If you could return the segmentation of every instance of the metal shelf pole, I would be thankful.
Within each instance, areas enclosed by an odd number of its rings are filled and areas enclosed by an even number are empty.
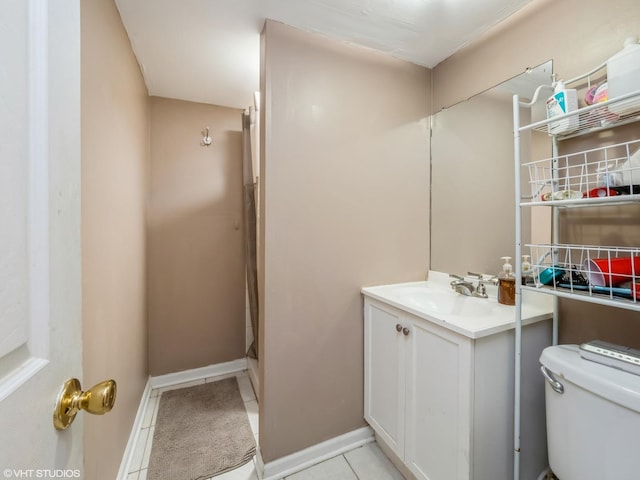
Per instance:
[[[514,380],[514,480],[519,480],[520,472],[520,414],[521,400],[520,396],[521,388],[521,309],[522,302],[521,291],[521,263],[522,253],[521,224],[521,182],[520,177],[521,173],[520,144],[520,104],[518,95],[513,96],[514,135],[515,203],[515,274],[516,278],[515,287],[515,333]]]

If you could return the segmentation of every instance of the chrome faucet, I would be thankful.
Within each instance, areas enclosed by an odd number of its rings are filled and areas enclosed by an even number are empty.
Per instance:
[[[478,284],[474,293],[474,296],[481,298],[488,298],[488,296],[486,292],[486,287],[484,281],[485,280],[479,280]]]
[[[486,287],[486,283],[490,283],[494,285],[498,285],[498,280],[495,276],[485,279],[483,275],[478,273],[468,272],[468,276],[471,276],[477,278],[478,284],[474,293],[473,292],[473,296],[481,298],[488,298]]]
[[[497,280],[494,276],[488,279],[484,279],[484,275],[472,272],[466,273],[470,277],[474,277],[479,281],[475,288],[472,283],[466,280],[462,277],[454,274],[449,274],[450,277],[456,279],[449,283],[452,289],[458,293],[468,296],[471,296],[481,298],[488,298],[486,287],[486,282],[497,284]]]
[[[449,274],[449,277],[454,278],[450,283],[451,288],[456,292],[466,296],[473,296],[475,292],[475,289],[473,285],[462,277],[454,274]]]

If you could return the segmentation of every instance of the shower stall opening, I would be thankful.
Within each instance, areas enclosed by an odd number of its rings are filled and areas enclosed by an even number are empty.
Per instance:
[[[259,96],[256,92],[255,99],[255,105],[246,109],[242,114],[242,137],[243,187],[245,246],[246,278],[246,351],[249,374],[256,393],[258,392],[258,372],[259,350],[258,331],[259,311],[257,275],[258,226],[259,204],[259,185],[257,173],[259,172],[259,150],[258,146],[259,138]]]

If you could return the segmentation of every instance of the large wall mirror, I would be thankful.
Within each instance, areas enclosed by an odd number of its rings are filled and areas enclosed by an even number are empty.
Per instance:
[[[538,85],[551,84],[552,62],[548,61],[467,100],[434,114],[431,119],[432,136],[431,141],[431,270],[465,275],[468,271],[495,274],[500,270],[502,256],[515,256],[515,220],[513,141],[513,95],[517,93],[524,100],[531,100]],[[548,241],[551,224],[549,212],[532,208],[523,219],[523,243],[531,240],[531,223],[535,222],[536,242]],[[521,149],[539,158],[551,156],[551,141],[547,135],[534,132],[522,136],[521,141],[531,147]],[[544,118],[546,98],[551,94],[551,90],[542,90],[535,105],[530,108],[521,108],[521,124]]]

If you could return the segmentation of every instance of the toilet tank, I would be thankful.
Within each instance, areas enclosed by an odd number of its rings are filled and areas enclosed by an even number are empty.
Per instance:
[[[640,480],[640,376],[587,360],[580,357],[578,345],[560,345],[545,348],[540,358],[541,363],[563,388],[563,393],[556,392],[549,381],[545,382],[546,415],[549,465],[559,480]]]

